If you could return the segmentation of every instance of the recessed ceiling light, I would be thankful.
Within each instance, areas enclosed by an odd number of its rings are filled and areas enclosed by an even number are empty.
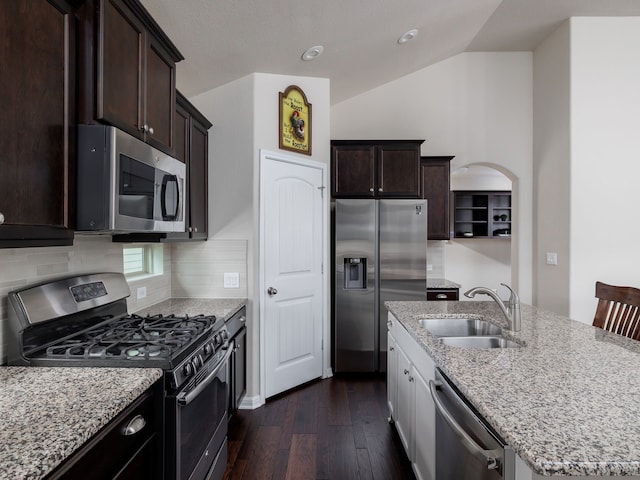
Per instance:
[[[313,60],[318,57],[323,53],[324,49],[324,47],[319,45],[320,46],[315,46],[311,47],[305,51],[302,55],[302,60],[307,61]]]
[[[413,29],[408,31],[402,35],[398,38],[398,44],[403,44],[413,39],[417,36],[418,32],[418,30],[417,29]]]

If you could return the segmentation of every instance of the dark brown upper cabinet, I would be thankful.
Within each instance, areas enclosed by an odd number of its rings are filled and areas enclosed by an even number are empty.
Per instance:
[[[423,156],[421,159],[421,198],[428,200],[428,240],[446,240],[450,239],[450,163],[454,156]]]
[[[178,91],[177,96],[176,119],[177,130],[176,128],[175,143],[181,150],[176,156],[187,164],[187,184],[188,200],[186,216],[187,220],[187,226],[185,234],[175,234],[173,235],[195,240],[207,240],[208,210],[208,131],[212,124],[183,96]]]
[[[332,140],[332,147],[332,196],[338,198],[420,198],[420,146],[425,140],[381,140],[377,141],[361,140]]]
[[[81,48],[79,59],[80,74],[79,89],[80,101],[79,120],[82,124],[97,121],[113,125],[171,155],[175,155],[174,136],[174,114],[176,102],[175,83],[175,64],[184,58],[140,3],[136,0],[88,0],[80,10],[82,26],[80,30]]]
[[[0,2],[0,30],[3,34],[2,61],[4,66],[0,78],[0,90],[3,96],[3,113],[0,117],[0,150],[2,154],[0,161],[0,247],[19,247],[69,245],[73,244],[73,210],[74,174],[73,161],[75,149],[75,33],[76,25],[72,5],[62,0],[21,0]]]

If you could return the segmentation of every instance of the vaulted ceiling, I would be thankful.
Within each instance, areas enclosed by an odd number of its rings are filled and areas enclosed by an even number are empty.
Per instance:
[[[331,82],[331,103],[334,104],[459,53],[467,51],[531,51],[566,19],[573,16],[640,16],[640,0],[295,0],[141,0],[144,5],[186,58],[178,64],[177,87],[187,98],[255,72],[329,78]],[[312,61],[302,61],[301,56],[306,49],[318,45],[324,46],[324,53]],[[418,29],[417,37],[400,45],[397,39],[411,29]]]

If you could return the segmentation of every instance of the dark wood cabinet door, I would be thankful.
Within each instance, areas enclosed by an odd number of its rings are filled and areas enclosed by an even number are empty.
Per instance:
[[[192,118],[191,139],[191,145],[188,165],[189,187],[189,224],[191,238],[196,239],[207,239],[208,206],[207,188],[208,182],[208,170],[207,166],[208,152],[208,134],[207,127],[198,122]]]
[[[377,196],[398,198],[402,197],[413,198],[418,198],[420,191],[420,154],[419,145],[384,145],[378,147],[378,177]]]
[[[421,157],[421,198],[428,200],[428,240],[446,240],[450,239],[450,162],[453,157]]]
[[[97,35],[98,45],[97,49],[96,106],[95,118],[115,126],[169,154],[174,154],[173,137],[173,121],[175,106],[175,59],[160,40],[150,33],[143,20],[130,7],[131,2],[120,0],[102,0],[99,5],[101,22],[98,22]],[[84,75],[90,78],[91,74],[83,63]],[[91,38],[90,33],[84,32],[84,42]],[[89,89],[84,95],[91,95],[93,90]],[[92,121],[84,117],[83,121]],[[91,102],[85,98],[83,102]]]
[[[72,9],[65,1],[23,0],[0,2],[0,30],[3,38],[0,48],[0,55],[4,66],[0,81],[0,88],[3,98],[3,113],[0,117],[0,150],[2,154],[0,161],[0,213],[4,219],[0,226],[0,247],[11,247],[54,245],[71,245],[73,238],[71,206],[73,185],[71,160],[74,154],[75,92],[74,72],[75,50],[75,23]]]
[[[332,196],[337,197],[368,197],[372,198],[375,196],[376,174],[376,151],[374,146],[370,145],[342,145],[338,146],[334,145],[332,149]]]
[[[141,129],[144,124],[144,75],[145,33],[143,25],[120,0],[104,0],[102,13],[103,27],[99,32],[97,87],[97,118],[118,127],[143,140],[145,132]]]
[[[146,112],[145,123],[148,128],[146,136],[146,141],[157,148],[170,153],[174,152],[173,137],[173,122],[175,106],[175,63],[171,57],[151,35],[147,35],[146,70]]]
[[[175,153],[175,157],[182,162],[186,164],[189,154],[188,150],[189,146],[190,115],[188,111],[178,103],[177,105],[174,120],[174,139],[173,141]]]

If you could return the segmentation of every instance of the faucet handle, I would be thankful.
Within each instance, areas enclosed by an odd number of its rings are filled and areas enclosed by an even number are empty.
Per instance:
[[[508,285],[507,284],[501,283],[501,285],[507,288],[510,292],[509,304],[512,305],[519,303],[519,297],[515,291]]]

